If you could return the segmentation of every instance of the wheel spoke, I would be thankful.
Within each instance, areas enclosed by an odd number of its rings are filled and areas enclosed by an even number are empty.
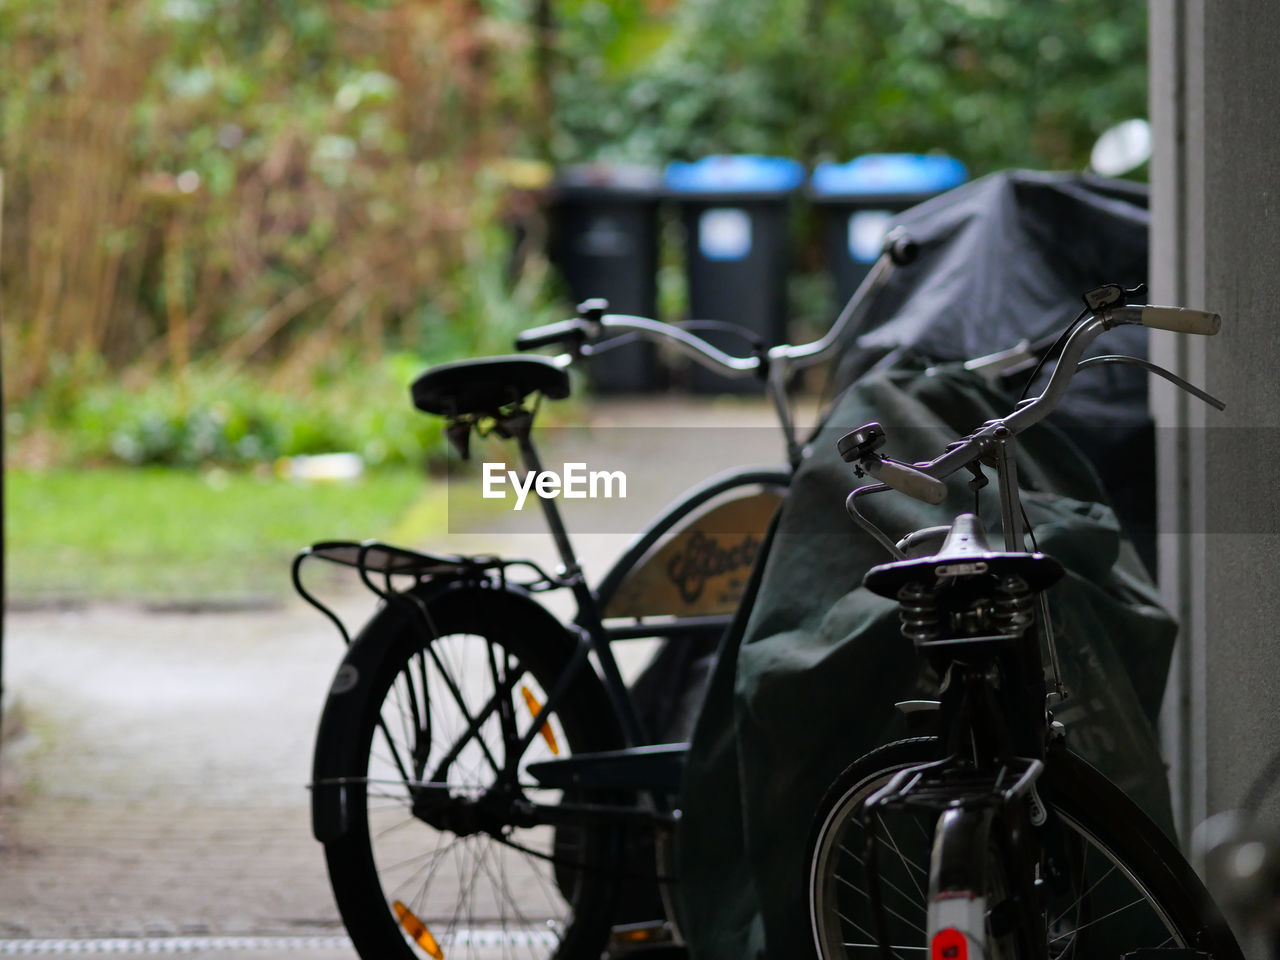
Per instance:
[[[1077,920],[1079,907],[1091,893],[1099,887],[1105,880],[1116,872],[1117,868],[1113,865],[1085,891],[1077,896],[1073,903],[1069,904],[1050,925],[1052,926],[1060,923],[1073,908],[1077,910]],[[1086,876],[1082,859],[1081,877]],[[1080,925],[1077,924],[1076,929],[1081,929]]]
[[[1051,940],[1051,944],[1076,935],[1081,931],[1093,926],[1147,901],[1144,896],[1139,896],[1137,899],[1102,916],[1094,918],[1076,927],[1071,931]]]
[[[926,899],[923,890],[916,885],[918,896],[913,897],[891,881],[881,876],[879,882],[887,886],[902,897],[905,902],[918,905],[922,913],[927,915]],[[866,865],[864,860],[843,844],[839,844],[839,849],[865,869]],[[904,863],[910,863],[903,858]]]
[[[875,935],[845,914],[837,910],[836,915],[855,930],[872,940],[876,940]],[[890,945],[890,950],[896,957],[899,950],[927,949],[924,947],[917,947],[901,945]],[[845,942],[844,946],[863,947],[879,950],[879,943],[873,943],[861,944]]]
[[[926,936],[926,929],[915,922],[908,919],[890,907],[881,903],[886,911],[913,929],[920,933],[922,937]],[[870,901],[870,893],[843,877],[837,876],[836,881],[856,892],[863,897]]]

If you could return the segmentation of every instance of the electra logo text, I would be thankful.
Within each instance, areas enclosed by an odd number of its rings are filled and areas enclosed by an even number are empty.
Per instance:
[[[587,471],[585,462],[564,463],[562,474],[551,471],[529,471],[522,473],[506,469],[505,463],[485,462],[483,466],[483,483],[482,496],[487,499],[506,499],[505,486],[509,483],[516,496],[515,511],[522,510],[529,492],[533,492],[542,499],[561,497],[567,499],[626,499],[627,478],[623,471]]]

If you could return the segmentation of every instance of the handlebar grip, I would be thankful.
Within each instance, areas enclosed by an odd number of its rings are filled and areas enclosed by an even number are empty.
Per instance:
[[[587,338],[587,333],[580,320],[574,319],[551,323],[519,333],[515,340],[515,348],[520,351],[534,350],[541,347],[574,341],[581,342]]]
[[[1151,306],[1142,306],[1141,311],[1141,323],[1147,327],[1181,333],[1211,336],[1217,334],[1221,327],[1221,318],[1220,314],[1179,307]]]
[[[864,468],[872,477],[896,490],[923,502],[933,505],[941,503],[947,497],[947,488],[943,482],[912,467],[892,460],[878,459],[864,464]]]

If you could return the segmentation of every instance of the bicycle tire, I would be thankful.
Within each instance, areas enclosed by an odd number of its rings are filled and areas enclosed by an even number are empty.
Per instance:
[[[616,892],[620,830],[609,824],[522,828],[509,823],[459,820],[457,797],[479,797],[505,760],[508,744],[534,724],[535,712],[571,660],[575,642],[553,618],[528,598],[497,590],[470,588],[439,591],[423,599],[432,630],[422,630],[422,617],[404,604],[383,608],[356,639],[340,667],[316,741],[317,784],[345,782],[346,828],[323,838],[331,886],[345,926],[363,960],[420,960],[424,957],[522,956],[543,960],[599,956],[607,942]],[[621,747],[621,734],[597,676],[585,665],[552,714],[535,713],[550,736],[535,736],[521,764],[553,758],[552,741],[563,755]],[[395,763],[394,742],[402,764],[411,760],[413,776],[423,781],[460,739],[468,743],[446,770],[448,820],[431,825],[413,812],[413,793]],[[523,794],[542,803],[555,803],[562,794],[537,788],[529,776],[519,777]],[[403,904],[428,933],[397,916],[396,902]],[[464,719],[458,700],[483,722]],[[481,704],[496,704],[487,714]]]
[[[1218,960],[1242,960],[1240,948],[1204,887],[1175,845],[1123,792],[1085,762],[1064,750],[1050,757],[1037,788],[1048,814],[1046,841],[1062,849],[1052,858],[1068,867],[1046,889],[1051,958],[1058,960],[1095,955],[1119,957],[1133,949],[1170,946],[1204,951]],[[814,946],[821,960],[845,960],[878,956],[863,869],[855,853],[866,838],[856,814],[861,800],[901,768],[939,758],[939,747],[935,738],[920,738],[887,744],[854,762],[833,783],[816,814],[807,852],[810,921]],[[897,956],[908,956],[927,948],[923,934],[924,907],[922,881],[927,881],[932,832],[920,826],[897,826],[895,835],[881,839],[880,848],[893,850],[893,875],[881,879],[887,913],[887,933]]]

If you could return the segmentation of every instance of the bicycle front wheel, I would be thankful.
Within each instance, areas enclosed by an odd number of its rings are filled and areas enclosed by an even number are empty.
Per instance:
[[[1218,960],[1241,960],[1241,950],[1194,872],[1171,841],[1123,793],[1089,765],[1065,752],[1050,759],[1038,785],[1048,817],[1038,836],[1048,955],[1056,960],[1094,956],[1118,957],[1143,948],[1190,948],[1209,953]],[[809,904],[814,943],[821,960],[868,960],[880,950],[864,864],[869,829],[876,830],[879,884],[887,944],[896,957],[907,958],[927,952],[928,879],[935,818],[895,812],[864,825],[861,803],[900,769],[939,758],[937,740],[925,738],[888,744],[856,761],[834,782],[818,812],[809,844]],[[997,955],[1008,944],[999,942],[1002,924],[999,891],[986,891]]]
[[[617,883],[618,831],[604,821],[551,825],[520,803],[552,806],[580,798],[541,788],[525,771],[529,763],[620,746],[617,724],[595,675],[586,664],[553,712],[542,708],[573,655],[573,643],[561,626],[531,601],[498,590],[447,589],[415,610],[403,604],[384,609],[356,640],[340,668],[317,736],[315,791],[341,790],[344,824],[322,830],[332,889],[345,925],[361,957],[370,960],[517,957],[536,959],[599,956],[607,939]],[[519,759],[517,780],[504,791],[493,786],[534,727],[537,731]]]

